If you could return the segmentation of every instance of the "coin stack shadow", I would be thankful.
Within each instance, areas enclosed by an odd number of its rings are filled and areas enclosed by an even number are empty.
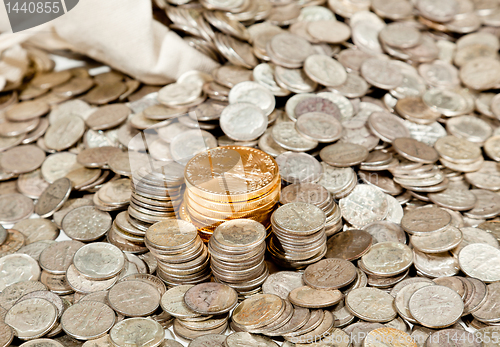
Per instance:
[[[202,241],[194,225],[182,220],[171,219],[171,220],[157,223],[151,226],[147,231],[145,237],[145,244],[150,251],[157,260],[158,264],[156,275],[161,279],[169,286],[175,286],[181,284],[194,284],[206,281],[211,276],[209,256],[206,245]]]
[[[208,248],[211,255],[211,268],[215,281],[228,285],[237,291],[241,299],[248,297],[261,291],[261,286],[269,275],[269,271],[264,260],[266,247],[265,241],[266,237],[266,228],[261,224],[252,220],[244,219],[237,220],[227,221],[216,228],[208,244]]]
[[[325,229],[325,233],[328,238],[341,230],[343,226],[342,217],[340,209],[327,189],[318,184],[312,183],[301,183],[299,184],[292,184],[282,189],[280,199],[280,203],[283,205],[294,202],[304,202],[312,204],[323,210],[326,216]]]
[[[318,261],[325,255],[327,250],[326,243],[325,225],[326,217],[324,211],[312,204],[301,202],[294,202],[279,207],[271,217],[273,235],[268,245],[268,250],[272,258],[278,265],[288,268],[302,268]]]
[[[128,218],[130,223],[137,228],[144,231],[154,223],[170,219],[175,219],[177,214],[178,208],[182,200],[184,188],[183,170],[181,165],[172,163],[167,166],[164,166],[157,170],[151,170],[143,167],[133,172],[133,177],[131,185],[132,193],[130,204],[128,211]]]
[[[248,147],[228,146],[217,148],[198,154],[187,163],[185,173],[186,189],[183,203],[180,209],[180,215],[181,219],[191,222],[197,227],[201,237],[206,243],[209,239],[216,227],[228,220],[244,218],[251,219],[263,224],[266,228],[270,230],[270,217],[279,199],[281,184],[278,166],[271,156],[257,149]]]

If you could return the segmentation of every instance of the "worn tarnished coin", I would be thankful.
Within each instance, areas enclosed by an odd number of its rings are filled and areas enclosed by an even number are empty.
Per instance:
[[[61,241],[55,243],[44,249],[40,255],[40,258],[39,262],[42,269],[50,273],[57,274],[64,274],[68,268],[72,263],[73,257],[77,250],[81,248],[84,244],[80,242],[76,241]]]
[[[471,209],[475,206],[477,199],[473,193],[468,190],[464,189],[455,189],[451,187],[440,192],[427,194],[430,201],[441,207],[448,208],[455,211],[466,211]]]
[[[0,294],[0,306],[6,310],[10,309],[22,296],[31,292],[47,290],[47,288],[40,282],[34,280],[30,281],[29,280],[15,283],[4,289]]]
[[[346,297],[345,302],[346,306],[351,313],[361,319],[371,322],[386,322],[390,321],[396,317],[397,313],[393,306],[394,298],[389,294],[379,289],[366,287],[364,288],[360,288],[352,290]]]
[[[55,181],[45,189],[39,198],[35,207],[35,213],[39,215],[42,218],[50,217],[51,215],[61,207],[68,198],[71,192],[72,187],[71,182],[68,178],[60,178]]]
[[[33,212],[33,201],[29,198],[23,195],[19,194],[5,194],[0,196],[0,223],[4,224],[11,223],[15,223],[21,220],[28,218]]]
[[[34,199],[38,199],[42,193],[48,186],[49,184],[43,177],[40,168],[31,172],[20,175],[17,181],[17,189],[24,195],[30,198]]]
[[[103,303],[95,301],[88,301],[75,304],[66,309],[61,318],[62,329],[69,335],[75,338],[82,340],[96,339],[107,333],[111,329],[115,322],[115,313],[109,306]]]
[[[317,141],[308,139],[300,135],[295,128],[295,124],[291,122],[283,122],[273,126],[271,132],[272,137],[277,144],[286,149],[294,151],[307,151],[315,148],[319,145]]]
[[[80,274],[89,279],[94,280],[105,280],[116,276],[125,267],[125,257],[122,251],[117,247],[111,244],[102,242],[97,242],[95,243],[87,244],[76,251],[73,257],[73,264]]]
[[[446,211],[437,207],[423,207],[406,212],[401,221],[402,228],[408,233],[417,235],[432,232],[444,230],[451,222],[451,215]]]
[[[77,293],[86,294],[104,291],[112,287],[117,281],[119,277],[114,277],[110,279],[106,280],[96,281],[90,280],[81,275],[72,264],[68,268],[66,274],[66,279],[71,288]]]
[[[414,264],[416,269],[427,276],[434,278],[438,277],[447,276],[452,276],[457,274],[460,270],[459,264],[457,258],[453,256],[450,252],[439,253],[435,254],[428,254],[424,253],[414,250]]]
[[[402,137],[394,140],[393,145],[394,149],[403,157],[411,161],[422,163],[428,163],[432,164],[438,160],[439,156],[435,149],[429,146],[422,142],[416,140],[412,138],[406,138]]]
[[[171,219],[153,224],[146,232],[146,240],[151,243],[160,248],[175,249],[181,249],[194,242],[197,235],[196,227],[192,224],[186,221]]]
[[[413,264],[413,255],[411,249],[407,246],[403,244],[395,242],[382,242],[373,245],[369,252],[362,257],[358,264],[365,271],[376,276],[389,277],[399,274],[407,270]]]
[[[304,63],[304,70],[308,76],[312,80],[322,85],[329,87],[334,87],[342,85],[347,80],[347,74],[344,67],[339,62],[332,58],[321,54],[316,54],[308,57]],[[341,24],[345,27],[348,27],[341,22],[333,22]]]
[[[192,310],[198,313],[206,315],[216,315],[228,312],[237,304],[238,298],[237,292],[232,288],[226,285],[219,283],[202,283],[194,286],[187,291],[184,296],[184,300],[187,306]]]
[[[133,317],[150,315],[152,313],[157,309],[160,303],[160,294],[156,288],[152,285],[141,281],[126,281],[122,282],[119,282],[110,289],[107,298],[110,305],[114,310],[126,316]]]
[[[46,285],[49,290],[55,293],[60,295],[71,294],[73,290],[68,283],[65,275],[57,275],[51,274],[43,270],[41,275],[40,280],[44,285]]]
[[[336,234],[328,239],[327,244],[328,249],[325,258],[339,258],[351,261],[359,258],[367,252],[368,252],[372,244],[372,237],[367,231],[352,229],[354,230],[349,230]]]
[[[0,258],[0,272],[2,275],[0,278],[0,291],[2,291],[6,288],[16,283],[24,281],[37,281],[40,276],[40,268],[35,260],[29,256],[24,254],[9,254]]]
[[[418,250],[425,253],[440,253],[451,250],[457,246],[462,240],[462,233],[459,229],[449,225],[446,229],[422,235],[412,235],[410,239],[412,245]]]
[[[12,148],[4,152],[1,157],[0,162],[1,167],[6,171],[16,174],[28,173],[37,169],[41,166],[45,159],[45,152],[36,145],[24,145]]]
[[[113,345],[119,346],[138,347],[154,347],[159,346],[164,339],[165,335],[165,332],[162,326],[154,320],[146,318],[130,318],[122,321],[113,326],[109,334],[109,337]]]
[[[395,298],[394,305],[400,316],[406,320],[415,324],[417,323],[413,318],[409,310],[409,301],[412,295],[418,290],[423,287],[431,285],[435,285],[434,283],[425,281],[417,281],[413,283],[407,281],[407,285],[403,287],[398,291],[396,295],[391,291],[391,295]]]
[[[269,276],[266,280],[262,286],[262,290],[264,294],[275,294],[283,299],[287,299],[289,294],[292,290],[302,286],[304,286],[304,284],[301,273],[289,271],[281,271],[269,275]]]
[[[379,242],[384,242],[388,241],[395,242],[406,243],[406,235],[404,231],[400,225],[392,222],[384,221],[379,221],[368,224],[361,229],[367,232],[372,236],[372,243],[375,244]]]
[[[453,290],[447,287],[436,285],[434,286],[426,286],[416,291],[411,297],[408,305],[410,313],[417,322],[424,326],[431,328],[444,328],[452,325],[461,317],[464,308],[464,304],[461,297]]]
[[[108,213],[99,210],[93,206],[83,206],[76,208],[66,214],[62,221],[62,228],[67,236],[74,240],[88,242],[96,240],[107,233],[111,227],[112,223],[112,218]]]
[[[130,113],[130,109],[126,105],[122,104],[113,104],[100,107],[88,117],[85,121],[88,127],[94,130],[104,130],[117,127],[118,126],[125,121]]]
[[[320,152],[320,156],[323,161],[332,166],[337,167],[344,167],[353,166],[358,164],[362,162],[367,158],[368,154],[368,150],[363,146],[352,143],[337,143],[323,148]]]
[[[8,229],[7,232],[7,237],[3,244],[0,245],[0,257],[10,254],[11,254],[17,251],[22,247],[23,247],[25,239],[24,235],[20,232],[14,229]]]
[[[191,310],[185,303],[184,298],[185,293],[194,285],[181,285],[170,289],[162,295],[161,300],[161,306],[164,311],[177,318],[185,319],[186,318],[193,318],[198,317],[201,315]]]
[[[319,112],[311,112],[300,115],[295,124],[296,130],[303,136],[312,140],[324,143],[334,142],[341,137],[343,128],[339,121],[327,114]]]
[[[497,304],[500,296],[500,287],[499,283],[493,283],[488,285],[487,286],[487,292],[485,300],[473,314],[474,317],[479,320],[486,323],[495,323],[500,322],[500,311]]]
[[[4,347],[8,347],[11,343],[14,337],[14,330],[8,325],[2,322],[0,324],[0,346]]]
[[[262,327],[270,323],[275,319],[283,312],[285,305],[281,298],[272,294],[256,294],[240,303],[234,310],[232,314],[232,319],[234,323],[246,327],[250,329]]]
[[[5,323],[11,326],[14,330],[17,337],[21,339],[31,339],[41,337],[51,330],[56,323],[57,317],[57,309],[52,303],[44,299],[36,298],[32,298],[15,304],[7,313],[5,317]]]
[[[317,289],[335,289],[344,287],[356,279],[356,270],[354,265],[347,260],[334,258],[330,258],[328,259],[324,259],[312,265],[309,265],[304,272],[303,279],[306,284]]]
[[[479,279],[487,283],[495,282],[500,280],[500,250],[487,244],[482,244],[477,243],[473,244],[469,244],[462,249],[458,255],[459,264],[462,271],[471,277]]]
[[[40,218],[35,218],[31,219],[26,219],[16,223],[13,228],[18,231],[22,233],[25,237],[25,245],[28,245],[38,241],[47,240],[54,240],[58,237],[59,233],[59,229],[55,223],[49,220]]]
[[[74,145],[83,136],[85,129],[85,124],[82,118],[76,115],[69,114],[50,125],[46,132],[44,137],[45,145],[50,149],[58,151],[64,150]]]
[[[338,290],[320,290],[312,288],[307,286],[303,286],[295,289],[290,292],[288,298],[290,302],[297,306],[308,308],[319,308],[332,306],[336,304],[342,300],[343,296],[342,292]]]

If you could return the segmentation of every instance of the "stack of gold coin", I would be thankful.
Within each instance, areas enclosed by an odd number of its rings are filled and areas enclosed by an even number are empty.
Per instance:
[[[193,157],[187,164],[185,170],[186,191],[183,203],[180,210],[180,218],[193,223],[198,229],[202,238],[208,240],[217,226],[227,220],[242,218],[252,219],[263,224],[268,229],[270,225],[270,217],[279,198],[281,184],[278,166],[271,156],[259,150],[248,147],[228,146],[208,150]]]
[[[176,212],[181,202],[184,187],[183,180],[183,166],[171,162],[168,166],[164,166],[156,170],[152,170],[145,167],[141,167],[133,173],[132,186],[132,195],[128,212],[130,222],[136,227],[144,231],[150,226],[157,222],[176,218]]]
[[[326,216],[325,229],[325,233],[327,237],[331,236],[341,230],[343,225],[342,221],[342,217],[340,209],[333,199],[331,195],[326,188],[318,184],[312,183],[303,183],[299,184],[292,184],[282,189],[280,199],[280,203],[283,205],[294,202],[304,202],[312,204],[318,207],[324,211]]]
[[[209,256],[207,249],[198,234],[195,225],[181,220],[171,219],[156,223],[147,230],[145,236],[145,244],[158,261],[157,274],[167,285],[172,286],[183,284],[193,284],[205,281],[210,277]]]
[[[217,227],[209,241],[208,246],[211,256],[211,269],[216,281],[226,284],[236,290],[242,297],[257,293],[268,276],[269,272],[264,261],[266,246],[265,247],[266,229],[262,224],[252,220],[246,219],[238,219],[225,222]]]
[[[273,214],[271,219],[273,235],[268,246],[268,249],[274,261],[281,266],[291,268],[301,268],[318,261],[326,254],[327,247],[326,246],[325,223],[326,219],[325,212],[315,205],[303,202],[294,202],[279,207]]]

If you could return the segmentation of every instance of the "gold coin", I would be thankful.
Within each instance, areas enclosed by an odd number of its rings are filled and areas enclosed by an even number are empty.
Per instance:
[[[186,187],[193,188],[196,194],[210,200],[225,202],[246,201],[258,197],[275,185],[279,179],[279,172],[278,165],[272,157],[264,152],[253,148],[233,146],[226,146],[213,149],[197,155],[188,162],[185,169]]]

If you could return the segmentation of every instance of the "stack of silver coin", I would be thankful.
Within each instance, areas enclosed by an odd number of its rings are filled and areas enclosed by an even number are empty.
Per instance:
[[[122,210],[126,209],[129,205],[131,197],[130,180],[129,178],[123,178],[121,179],[113,180],[106,183],[94,194],[93,201],[97,208],[103,211],[115,211]]]
[[[145,230],[143,230],[142,226],[139,228],[131,224],[129,215],[127,211],[123,211],[118,214],[113,222],[111,229],[108,233],[108,241],[114,244],[121,249],[130,253],[142,253],[148,250],[144,244]],[[125,248],[130,243],[133,249],[129,247]]]
[[[324,256],[327,250],[325,228],[326,217],[324,211],[314,205],[303,202],[294,202],[279,207],[272,215],[271,219],[273,235],[268,246],[268,250],[275,262],[281,266],[291,268],[301,268],[316,262]]]
[[[326,216],[325,229],[325,233],[327,237],[331,236],[341,230],[343,225],[341,213],[339,208],[326,188],[318,184],[312,183],[303,183],[299,184],[292,184],[282,189],[280,199],[280,203],[284,205],[293,202],[304,202],[312,204],[323,210]]]
[[[225,222],[217,227],[209,241],[208,246],[211,256],[211,266],[212,272],[216,281],[228,285],[237,291],[242,298],[259,292],[269,273],[266,264],[264,260],[266,247],[265,243],[266,235],[266,229],[261,223],[247,219],[238,219]]]
[[[171,219],[154,224],[146,231],[145,238],[145,244],[158,261],[157,274],[168,286],[173,286],[181,284],[193,284],[205,281],[210,277],[210,269],[209,254],[205,245],[198,234],[196,227],[192,224],[181,220]]]
[[[176,334],[184,339],[191,340],[197,337],[209,334],[222,334],[228,326],[229,312],[238,302],[238,296],[235,290],[223,284],[210,282],[194,285],[181,285],[170,289],[162,296],[160,304],[164,311],[174,317],[173,329]]]
[[[182,200],[184,185],[183,167],[177,163],[172,163],[157,170],[152,170],[142,167],[133,172],[132,187],[132,195],[128,211],[130,223],[139,229],[145,230],[154,223],[174,218],[176,218],[176,212]]]

